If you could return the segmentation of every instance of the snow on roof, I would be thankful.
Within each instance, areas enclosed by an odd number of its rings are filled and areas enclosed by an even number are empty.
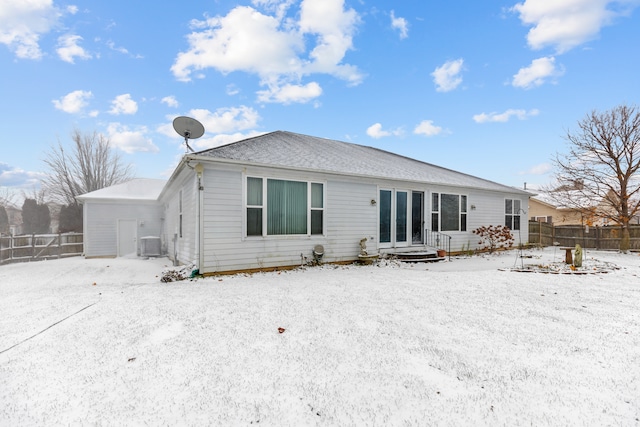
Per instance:
[[[594,199],[588,197],[581,192],[576,190],[567,190],[569,191],[559,192],[554,195],[547,192],[541,192],[532,198],[560,210],[565,210],[576,209],[576,206],[591,207],[597,205],[594,201]]]
[[[118,184],[78,196],[77,199],[81,201],[88,200],[112,199],[127,200],[133,199],[138,200],[146,200],[153,201],[157,199],[167,181],[159,179],[136,178],[124,183]]]
[[[196,153],[197,155],[266,165],[288,167],[334,173],[347,174],[410,181],[484,189],[504,192],[530,194],[522,190],[410,158],[375,148],[328,139],[281,131],[273,132]]]

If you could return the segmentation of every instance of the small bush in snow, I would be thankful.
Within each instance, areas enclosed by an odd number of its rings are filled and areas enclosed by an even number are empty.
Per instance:
[[[164,271],[161,278],[161,282],[171,282],[184,280],[189,278],[193,278],[197,272],[194,265],[188,265],[178,269],[169,269]]]
[[[483,245],[480,250],[487,250],[491,253],[500,248],[507,249],[512,247],[514,243],[514,238],[509,228],[502,225],[495,226],[491,225],[487,226],[483,226],[473,230],[473,233],[480,237],[479,245]]]

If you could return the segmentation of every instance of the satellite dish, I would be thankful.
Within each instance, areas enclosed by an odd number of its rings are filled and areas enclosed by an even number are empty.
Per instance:
[[[205,130],[203,125],[195,119],[189,117],[183,116],[179,116],[173,120],[173,127],[175,131],[185,139],[185,143],[188,150],[192,152],[195,151],[189,146],[188,139],[196,139],[202,136]]]

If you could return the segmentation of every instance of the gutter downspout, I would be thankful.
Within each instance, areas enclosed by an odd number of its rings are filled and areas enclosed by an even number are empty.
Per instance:
[[[202,212],[203,206],[204,187],[202,185],[202,178],[204,169],[202,163],[197,163],[194,168],[196,173],[197,181],[196,215],[196,254],[196,265],[197,271],[201,274],[202,267],[204,263],[202,229],[203,231],[203,216]]]

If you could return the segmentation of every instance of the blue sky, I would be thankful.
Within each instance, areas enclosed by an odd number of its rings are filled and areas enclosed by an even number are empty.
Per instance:
[[[3,0],[0,4],[1,122],[0,187],[13,192],[32,192],[47,169],[42,159],[57,141],[70,148],[72,130],[103,133],[140,178],[167,178],[185,151],[184,140],[173,131],[172,120],[181,115],[197,118],[207,130],[202,138],[189,142],[198,151],[277,129],[372,146],[509,185],[537,185],[552,181],[551,157],[567,148],[564,135],[592,110],[603,111],[624,103],[637,106],[639,97],[640,1],[564,0],[409,2],[317,0],[275,0],[163,2]]]

